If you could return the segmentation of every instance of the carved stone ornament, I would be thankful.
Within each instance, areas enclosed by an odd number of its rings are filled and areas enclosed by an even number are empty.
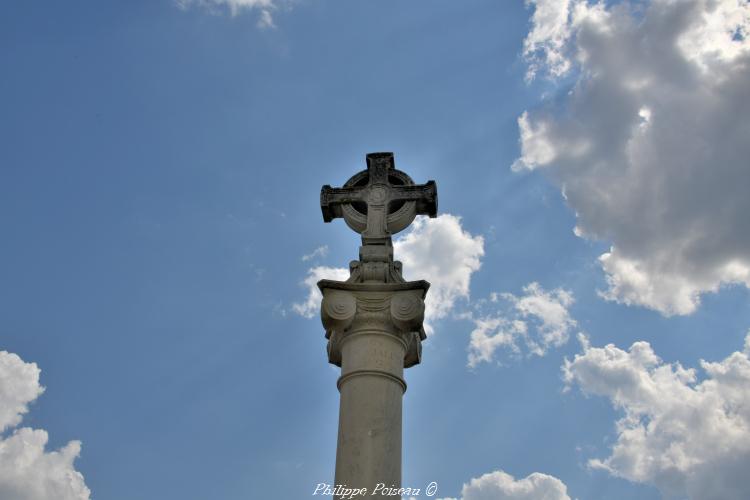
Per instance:
[[[329,362],[341,366],[342,358],[341,345],[349,335],[358,332],[379,332],[397,337],[404,345],[404,367],[420,363],[421,341],[426,338],[423,327],[424,313],[424,299],[430,284],[425,281],[406,282],[402,276],[402,264],[394,260],[391,235],[406,228],[419,213],[435,218],[437,211],[437,189],[434,180],[418,186],[406,173],[395,169],[393,153],[372,153],[367,155],[367,168],[351,177],[341,189],[323,185],[321,192],[321,209],[325,223],[337,218],[343,218],[348,226],[363,236],[358,259],[350,263],[350,278],[345,282],[321,280],[318,285],[323,295],[321,317],[328,341]]]
[[[395,169],[393,153],[372,153],[367,155],[367,169],[356,174],[347,181],[342,188],[333,188],[328,185],[322,186],[320,200],[322,213],[325,223],[342,216],[348,226],[362,235],[364,242],[380,243],[394,234],[406,228],[419,213],[435,217],[437,213],[437,189],[434,181],[429,181],[423,185],[415,185],[412,179],[405,173]]]

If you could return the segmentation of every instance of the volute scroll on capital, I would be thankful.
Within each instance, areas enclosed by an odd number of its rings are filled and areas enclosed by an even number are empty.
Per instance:
[[[423,298],[411,291],[396,292],[391,298],[390,303],[390,307],[391,319],[396,327],[402,331],[415,331],[421,329],[424,318],[425,307]]]
[[[321,305],[321,317],[323,325],[327,332],[334,330],[343,332],[349,328],[355,316],[357,308],[357,302],[355,297],[352,293],[341,290],[328,290],[324,295]]]

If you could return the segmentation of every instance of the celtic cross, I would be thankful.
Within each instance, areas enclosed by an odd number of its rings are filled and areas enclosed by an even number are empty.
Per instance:
[[[417,215],[421,214],[436,218],[437,210],[437,191],[435,182],[431,180],[421,185],[416,185],[408,175],[395,169],[393,153],[371,153],[366,156],[368,170],[360,172],[354,176],[341,188],[333,188],[328,185],[322,187],[320,201],[324,221],[329,222],[335,218],[342,217],[351,228],[362,235],[363,245],[383,245],[389,243],[391,235],[407,227]]]

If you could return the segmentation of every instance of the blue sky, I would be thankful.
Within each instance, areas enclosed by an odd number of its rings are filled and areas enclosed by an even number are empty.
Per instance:
[[[740,0],[593,4],[580,1],[261,1],[213,0],[101,2],[9,2],[0,7],[0,230],[0,497],[16,500],[310,498],[317,483],[333,481],[338,411],[337,370],[327,363],[324,334],[308,284],[345,266],[357,256],[358,237],[340,221],[324,225],[319,208],[320,185],[342,185],[373,151],[394,151],[397,166],[418,182],[437,180],[442,218],[420,221],[395,241],[407,277],[432,281],[423,363],[405,372],[403,484],[418,488],[436,480],[442,498],[575,499],[746,498],[750,460],[750,348],[748,187],[750,5]]]

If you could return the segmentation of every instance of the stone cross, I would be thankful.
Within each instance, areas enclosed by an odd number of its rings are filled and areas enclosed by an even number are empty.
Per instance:
[[[435,182],[431,180],[422,185],[404,184],[404,177],[409,178],[405,174],[397,175],[394,166],[393,153],[372,153],[367,155],[367,173],[366,180],[355,176],[343,188],[333,188],[328,185],[323,186],[320,200],[324,221],[329,222],[338,217],[344,217],[351,226],[353,215],[344,211],[347,206],[362,207],[366,218],[366,226],[356,225],[352,228],[362,234],[363,244],[385,244],[391,233],[404,228],[388,222],[389,215],[396,212],[395,207],[404,207],[409,202],[408,211],[412,218],[406,224],[410,223],[414,216],[422,214],[435,218],[437,211],[437,191]]]
[[[326,333],[329,362],[342,368],[337,384],[340,394],[339,425],[333,495],[335,499],[348,498],[344,492],[355,489],[368,498],[393,499],[401,483],[402,401],[406,386],[402,371],[421,361],[421,342],[426,338],[423,327],[424,299],[430,284],[423,280],[408,282],[401,276],[401,263],[393,260],[391,235],[407,227],[419,213],[435,217],[437,213],[437,192],[434,180],[417,186],[407,174],[395,169],[392,152],[367,154],[367,169],[354,175],[340,188],[323,187],[321,193],[321,209],[326,223],[340,216],[354,230],[361,234],[360,260],[350,262],[350,277],[345,281],[322,280],[317,284],[323,294],[321,317]]]

